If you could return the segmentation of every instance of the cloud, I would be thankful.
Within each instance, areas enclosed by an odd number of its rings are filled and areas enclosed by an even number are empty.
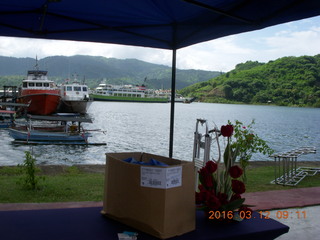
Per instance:
[[[290,31],[276,32],[273,36],[267,37],[263,39],[261,44],[264,44],[265,48],[261,52],[261,58],[260,56],[261,61],[265,61],[274,60],[286,56],[299,56],[308,55],[312,56],[320,53],[320,47],[319,43],[320,37],[320,27],[316,28],[312,28],[308,30],[302,31]]]
[[[316,52],[320,52],[320,47],[319,43],[320,37],[320,28],[313,28],[308,31],[290,32],[283,33],[279,33],[274,36],[265,39],[266,46],[273,51],[279,51],[280,54],[287,54],[291,53],[300,54],[313,54]]]
[[[228,71],[232,69],[238,63],[245,60],[245,56],[252,54],[252,49],[242,47],[237,44],[237,36],[230,36],[219,39],[214,40],[204,43],[188,47],[178,51],[179,55],[178,60],[178,67],[181,66],[181,68],[190,68],[209,70],[224,71]]]

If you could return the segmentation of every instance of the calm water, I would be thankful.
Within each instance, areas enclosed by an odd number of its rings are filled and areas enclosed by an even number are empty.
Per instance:
[[[88,129],[101,129],[107,133],[94,132],[94,136],[90,138],[90,142],[106,142],[107,146],[34,146],[14,145],[6,130],[0,130],[1,148],[0,165],[16,165],[22,163],[24,159],[24,151],[32,151],[39,164],[105,164],[105,153],[110,152],[142,151],[167,156],[169,147],[170,104],[164,104],[100,102],[93,102],[88,113],[94,118],[93,124],[83,125]],[[265,106],[197,103],[186,104],[177,103],[175,109],[175,120],[173,158],[192,161],[193,139],[197,118],[208,119],[209,127],[213,129],[213,121],[218,126],[225,125],[228,120],[239,120],[248,125],[254,118],[256,122],[254,131],[262,138],[277,152],[281,152],[304,146],[315,146],[319,152],[320,146],[320,110],[311,108],[293,108],[287,107]],[[302,156],[298,159],[313,161],[319,160],[319,153]],[[267,157],[255,156],[253,160],[273,160]]]

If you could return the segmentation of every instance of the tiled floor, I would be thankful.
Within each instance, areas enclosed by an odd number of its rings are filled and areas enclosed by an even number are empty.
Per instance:
[[[302,239],[313,240],[320,239],[320,216],[319,218],[320,210],[320,205],[316,206],[307,207],[299,208],[295,208],[276,210],[270,211],[270,216],[280,222],[290,227],[289,232],[277,238],[277,240],[304,240]]]
[[[261,192],[247,193],[242,195],[246,198],[245,203],[251,205],[255,205],[254,210],[263,210],[278,209],[282,209],[298,207],[302,207],[316,205],[320,205],[320,187],[314,187],[310,188],[299,188],[287,190],[280,190]]]

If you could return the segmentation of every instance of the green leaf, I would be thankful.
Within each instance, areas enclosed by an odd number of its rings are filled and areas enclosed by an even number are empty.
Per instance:
[[[222,206],[221,207],[222,210],[225,211],[232,211],[237,209],[242,206],[245,200],[245,198],[240,198],[242,199],[238,199],[231,202]]]

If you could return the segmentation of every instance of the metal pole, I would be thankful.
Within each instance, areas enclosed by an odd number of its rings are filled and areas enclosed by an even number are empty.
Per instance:
[[[169,158],[172,158],[173,152],[173,144],[174,126],[174,116],[175,98],[176,79],[176,49],[173,49],[172,62],[172,72],[171,91],[171,102],[170,121],[170,132],[169,151]]]

